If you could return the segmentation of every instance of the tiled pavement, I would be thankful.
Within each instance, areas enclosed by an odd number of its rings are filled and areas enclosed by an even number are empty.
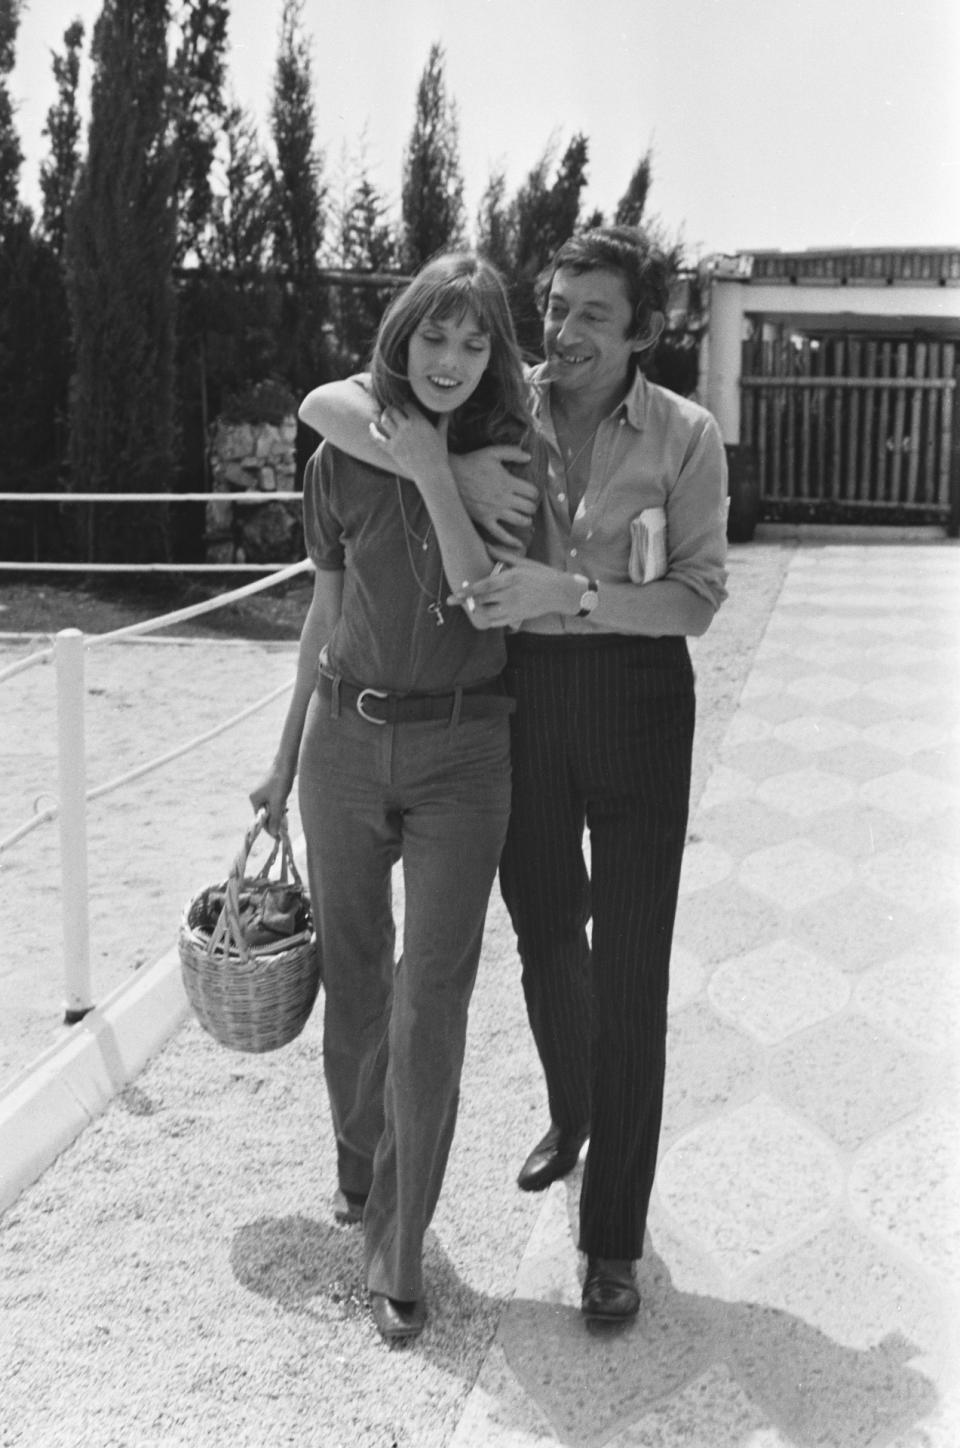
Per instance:
[[[960,1441],[960,1106],[956,1087],[960,1007],[960,548],[946,544],[808,547],[798,550],[691,828],[674,953],[667,1097],[661,1157],[641,1280],[641,1317],[625,1330],[584,1332],[574,1237],[578,1179],[552,1187],[520,1272],[517,1290],[453,1439],[454,1448],[516,1448],[553,1443],[639,1448],[956,1448]]]

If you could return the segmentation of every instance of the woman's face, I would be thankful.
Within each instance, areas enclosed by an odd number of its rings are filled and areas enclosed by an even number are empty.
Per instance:
[[[418,404],[436,414],[448,414],[467,401],[479,384],[490,358],[491,345],[489,334],[483,331],[473,310],[469,308],[459,320],[454,316],[444,318],[428,317],[421,321],[409,339],[407,360],[408,380]]]

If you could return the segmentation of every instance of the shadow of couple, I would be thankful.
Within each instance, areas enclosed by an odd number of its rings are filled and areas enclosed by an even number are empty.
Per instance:
[[[538,1257],[535,1242],[521,1268],[517,1296],[508,1301],[481,1294],[463,1283],[432,1230],[425,1241],[424,1270],[430,1306],[427,1332],[408,1348],[473,1382],[477,1358],[463,1349],[468,1336],[481,1357],[495,1335],[514,1377],[567,1444],[599,1445],[648,1415],[688,1415],[685,1443],[739,1448],[747,1434],[779,1429],[796,1448],[865,1448],[932,1413],[938,1400],[934,1384],[910,1362],[919,1352],[902,1333],[891,1333],[865,1350],[846,1346],[796,1315],[777,1307],[680,1291],[649,1241],[640,1269],[641,1316],[624,1328],[587,1327],[580,1312],[577,1256],[565,1231]],[[239,1284],[290,1312],[311,1317],[320,1332],[372,1331],[364,1282],[362,1233],[296,1215],[255,1220],[237,1230],[230,1261]]]
[[[570,1177],[547,1203],[520,1271],[517,1294],[504,1313],[498,1340],[511,1371],[568,1444],[601,1445],[629,1425],[638,1442],[660,1442],[656,1423],[685,1424],[682,1435],[668,1438],[702,1448],[742,1448],[747,1442],[789,1444],[794,1448],[869,1448],[927,1417],[939,1404],[935,1384],[913,1362],[923,1351],[899,1331],[890,1332],[867,1346],[850,1346],[783,1306],[678,1289],[648,1234],[638,1272],[642,1308],[637,1319],[621,1327],[585,1326],[579,1308],[584,1264],[573,1247],[576,1228],[576,1181]],[[844,1286],[829,1279],[828,1269],[819,1290],[825,1302]]]

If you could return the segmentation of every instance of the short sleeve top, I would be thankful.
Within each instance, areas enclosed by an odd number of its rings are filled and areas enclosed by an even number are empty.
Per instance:
[[[452,589],[443,572],[441,553],[424,501],[414,483],[364,463],[325,442],[308,462],[304,477],[303,500],[305,541],[310,558],[318,569],[344,571],[341,615],[326,649],[330,667],[356,686],[380,688],[395,693],[440,693],[497,678],[505,664],[505,646],[501,630],[477,631],[459,606],[445,603]]]

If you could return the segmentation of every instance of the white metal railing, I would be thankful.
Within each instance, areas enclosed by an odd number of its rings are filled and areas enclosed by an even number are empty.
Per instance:
[[[0,840],[0,855],[45,822],[60,817],[60,871],[63,926],[64,972],[64,1019],[67,1024],[77,1023],[94,1006],[90,974],[86,809],[89,802],[103,797],[200,746],[269,705],[293,686],[293,679],[211,729],[124,774],[88,790],[86,781],[84,656],[86,649],[124,638],[150,633],[214,610],[312,570],[310,560],[291,565],[270,565],[272,575],[197,604],[98,635],[86,635],[72,627],[57,632],[52,646],[38,650],[0,672],[0,684],[28,669],[53,661],[55,666],[58,751],[58,796],[43,794],[36,797],[33,816]],[[39,807],[45,797],[51,800],[44,808]]]
[[[155,503],[214,502],[254,506],[280,501],[302,503],[301,491],[279,490],[274,491],[246,490],[240,491],[165,493],[0,492],[0,504],[33,502],[78,505],[93,503]],[[283,563],[254,564],[248,563],[112,563],[0,560],[0,571],[24,572],[139,573],[155,574],[172,573],[199,573],[220,574],[241,572],[246,573],[274,574],[284,569]]]
[[[169,502],[214,501],[264,504],[273,501],[302,501],[301,491],[284,491],[242,490],[235,492],[231,491],[176,493],[149,492],[145,493],[29,492],[0,492],[0,502],[54,502],[58,503],[123,502]]]

